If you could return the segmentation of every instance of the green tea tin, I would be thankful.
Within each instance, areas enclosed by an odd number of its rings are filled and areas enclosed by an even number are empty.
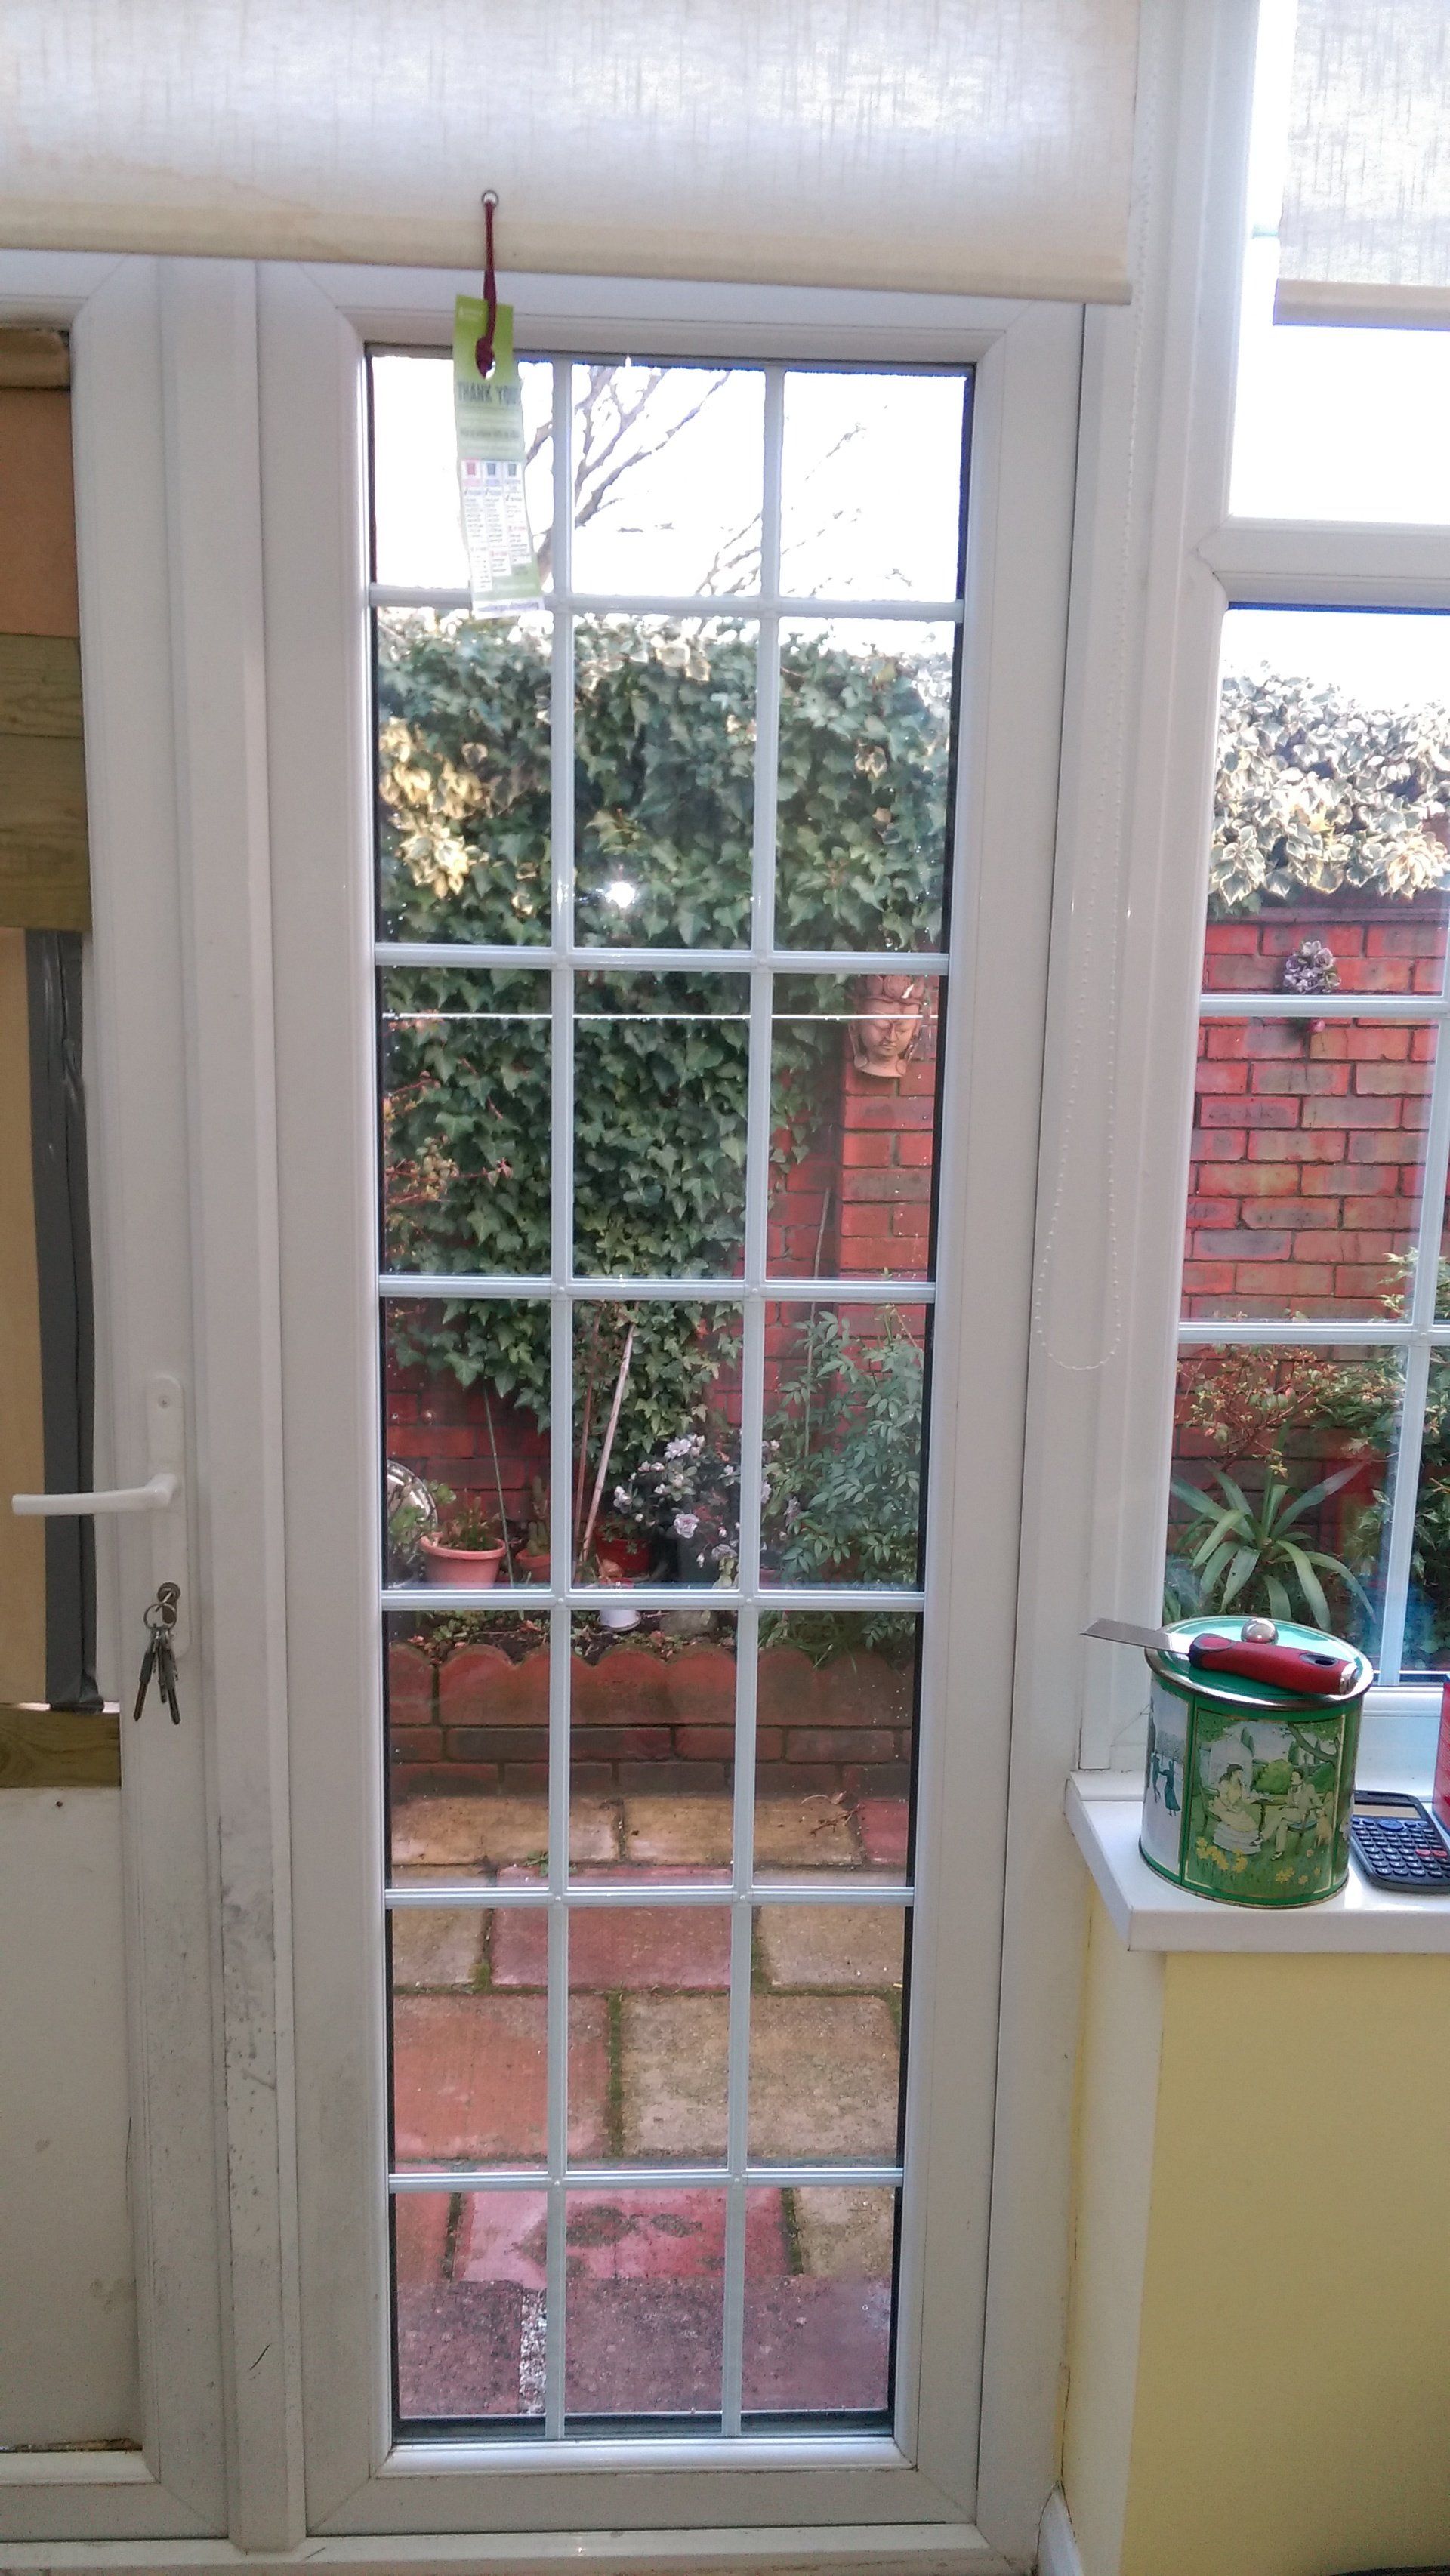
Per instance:
[[[1348,1644],[1289,1622],[1278,1623],[1278,1641],[1318,1652],[1329,1648],[1353,1668],[1348,1687],[1333,1698],[1300,1696],[1271,1684],[1199,1670],[1188,1663],[1188,1649],[1196,1634],[1236,1632],[1238,1622],[1199,1617],[1168,1628],[1164,1647],[1146,1652],[1153,1678],[1140,1850],[1157,1873],[1197,1894],[1242,1905],[1280,1907],[1318,1902],[1344,1887],[1349,1867],[1349,1825],[1361,1707],[1373,1673],[1368,1658]]]

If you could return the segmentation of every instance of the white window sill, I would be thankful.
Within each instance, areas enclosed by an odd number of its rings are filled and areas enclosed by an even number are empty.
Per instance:
[[[1450,1953],[1450,1897],[1395,1896],[1368,1884],[1351,1861],[1350,1879],[1343,1893],[1313,1905],[1279,1911],[1216,1902],[1180,1889],[1150,1869],[1137,1850],[1143,1791],[1138,1780],[1124,1773],[1097,1771],[1072,1774],[1064,1800],[1067,1819],[1116,1930],[1129,1950],[1235,1953]],[[1361,1785],[1407,1786],[1403,1769],[1397,1781],[1376,1781],[1362,1762]]]

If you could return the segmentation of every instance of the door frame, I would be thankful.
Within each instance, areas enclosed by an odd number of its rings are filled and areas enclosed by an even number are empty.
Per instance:
[[[960,2064],[997,2065],[999,1996],[1013,1997],[998,2083],[912,2106],[944,2241],[914,2267],[928,2357],[915,2467],[562,2471],[546,2518],[541,2480],[388,2460],[375,2385],[353,2385],[380,2279],[374,2250],[316,2253],[322,2196],[353,2157],[362,2211],[378,2183],[353,2110],[381,2056],[381,1976],[361,2016],[347,2004],[347,1977],[380,1958],[361,1869],[290,1872],[323,1817],[336,1854],[379,1849],[366,1793],[340,1815],[329,1745],[352,1735],[377,1679],[354,1673],[377,1607],[333,1581],[320,1620],[307,1472],[345,1342],[371,1333],[371,1135],[358,1092],[345,1152],[328,1160],[306,1108],[318,1048],[367,1065],[356,1013],[369,934],[361,871],[369,817],[356,489],[362,340],[440,335],[461,277],[21,253],[0,258],[0,311],[73,329],[87,748],[97,926],[97,1240],[114,1423],[104,1403],[96,1474],[141,1474],[135,1371],[170,1368],[192,1397],[192,1729],[138,1732],[125,1793],[145,2468],[110,2457],[0,2463],[0,2543],[93,2538],[157,2537],[157,2565],[228,2564],[238,2546],[294,2558],[311,2527],[339,2566],[387,2562],[386,2532],[454,2531],[448,2563],[723,2555],[734,2565],[824,2550],[835,2563],[1024,2564],[1052,2475],[1061,2296],[1054,2193],[1040,2247],[994,2221],[989,2298],[987,2189],[994,2125],[1035,2126],[1054,2090],[1014,2022],[1044,1976],[1038,1886],[1007,1862],[1007,1791],[1036,1184],[1082,328],[1076,307],[515,280],[531,337],[582,347],[647,327],[655,346],[737,354],[972,361],[977,370],[958,870],[960,936],[946,1080],[975,1103],[943,1206],[938,1431],[970,1413],[971,1454],[938,1436],[934,1587],[944,1593],[935,1686],[975,1718],[923,1751],[929,1841],[958,1817],[991,1817],[969,1869],[926,1860],[920,1953],[953,1965],[915,2004],[916,2027]],[[1013,1832],[1057,1836],[1067,1731],[1039,1721]],[[339,1474],[328,1479],[329,1554],[375,1565],[370,1427],[355,1408],[355,1505],[339,1552]],[[124,1558],[121,1628],[144,1599],[144,1566]],[[335,1307],[316,1293],[330,1257],[350,1277]],[[294,2124],[294,1995],[304,2083]],[[1028,2273],[1053,2286],[1022,2302],[1011,2284]],[[996,1070],[1010,1045],[1024,1078],[1004,1087]]]
[[[144,1387],[154,1371],[174,1375],[186,1393],[187,1638],[180,1657],[181,1723],[123,1727],[122,1811],[131,2142],[142,2452],[0,2455],[0,2543],[230,2534],[241,2547],[285,2545],[302,2534],[293,2261],[290,2267],[290,1972],[279,1932],[286,1879],[282,1592],[276,1419],[281,1370],[275,1314],[275,1191],[268,1172],[265,776],[247,688],[260,631],[260,578],[246,586],[257,474],[229,481],[212,441],[231,386],[201,363],[192,307],[207,303],[206,263],[9,253],[0,259],[0,316],[69,330],[93,925],[86,1077],[96,1256],[97,1484],[145,1479]],[[127,1699],[154,1575],[144,1523],[97,1523],[102,1680]]]
[[[321,2533],[787,2526],[874,2526],[987,2565],[974,2510],[994,2087],[965,2073],[996,2066],[1020,1488],[1081,339],[1079,309],[959,300],[532,278],[505,279],[520,347],[975,364],[949,1094],[969,1104],[944,1188],[933,1460],[936,1526],[927,1584],[940,1606],[923,1692],[921,1979],[912,2001],[918,2060],[907,2125],[934,2241],[907,2243],[903,2289],[908,2334],[920,2313],[923,2403],[903,2442],[777,2449],[590,2445],[587,2456],[524,2467],[492,2446],[393,2444],[386,2406],[380,1766],[358,1759],[359,1736],[380,1743],[370,869],[370,688],[365,653],[363,366],[368,343],[448,346],[458,274],[269,266],[258,272],[284,1363],[292,1793],[297,2021],[304,2378],[310,2524]],[[318,1065],[341,1068],[321,1111]],[[972,1710],[971,1726],[942,1724],[948,1702]]]

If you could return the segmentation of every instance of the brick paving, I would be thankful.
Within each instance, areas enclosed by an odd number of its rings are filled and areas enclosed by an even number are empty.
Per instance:
[[[579,2162],[718,2161],[725,2148],[729,1909],[707,1905],[571,1910],[570,2153]],[[545,1924],[533,1909],[416,1908],[393,1915],[395,2148],[400,2162],[542,2163],[545,2152]],[[751,1996],[749,2150],[760,2161],[891,2162],[896,2155],[903,1917],[893,1908],[762,1904],[757,1911]],[[719,2407],[725,2195],[718,2187],[571,2192],[567,2220],[566,2406],[580,2416],[712,2415]],[[400,2403],[405,2420],[529,2420],[542,2410],[545,2193],[521,2188],[501,2193],[402,2195],[396,2205]],[[749,2410],[878,2412],[887,2405],[895,2194],[848,2184],[794,2189],[755,2186],[747,2196],[745,2402]],[[729,1865],[730,1798],[646,1794],[577,1806],[570,1832],[580,1876],[704,1882]],[[478,1876],[516,1885],[540,1866],[543,1801],[419,1797],[395,1816],[394,1847],[402,1873]],[[757,1869],[797,1882],[810,1871],[900,1872],[905,1850],[904,1800],[855,1811],[840,1794],[805,1792],[758,1802]]]

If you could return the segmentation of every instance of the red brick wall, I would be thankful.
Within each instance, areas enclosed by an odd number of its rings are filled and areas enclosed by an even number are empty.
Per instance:
[[[1375,1315],[1396,1287],[1395,1260],[1413,1246],[1434,1031],[1382,1021],[1314,1022],[1311,996],[1302,1020],[1209,1021],[1201,1025],[1184,1275],[1184,1312],[1190,1316]],[[1208,926],[1205,988],[1233,992],[1281,991],[1284,957],[1311,936],[1335,951],[1343,991],[1413,994],[1439,988],[1445,940],[1442,904],[1396,904],[1389,924],[1384,902],[1316,904]]]

